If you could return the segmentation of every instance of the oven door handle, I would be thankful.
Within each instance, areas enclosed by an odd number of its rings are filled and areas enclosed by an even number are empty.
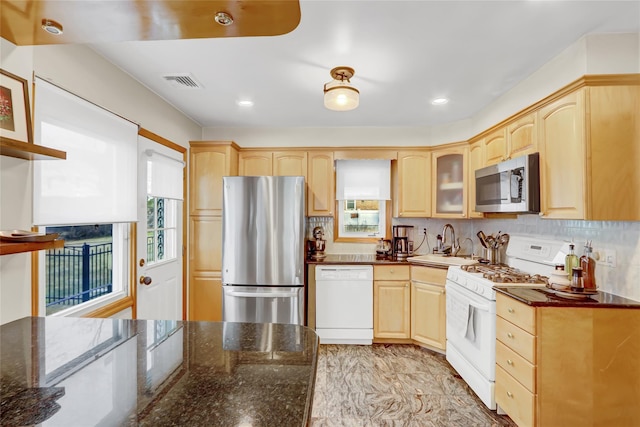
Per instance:
[[[479,305],[472,302],[468,302],[469,305],[481,311],[489,312],[490,311],[490,307],[485,305]]]

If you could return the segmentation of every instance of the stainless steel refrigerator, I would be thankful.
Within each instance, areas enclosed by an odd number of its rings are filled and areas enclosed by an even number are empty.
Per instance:
[[[305,188],[304,177],[280,177],[259,176],[255,177],[223,177],[223,225],[222,272],[223,294],[223,320],[229,322],[277,323],[303,324],[304,302],[304,284]]]

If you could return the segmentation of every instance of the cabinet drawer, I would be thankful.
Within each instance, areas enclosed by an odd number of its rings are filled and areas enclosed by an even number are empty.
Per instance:
[[[534,335],[536,334],[535,327],[535,308],[529,306],[514,299],[499,293],[496,293],[496,311],[498,315],[521,328]]]
[[[495,398],[496,402],[509,416],[519,427],[523,427],[534,426],[535,404],[535,395],[530,392],[517,381],[498,366],[496,367]]]
[[[536,364],[535,353],[535,349],[536,337],[530,334],[497,315],[496,322],[496,338],[506,346],[520,355],[532,364]]]
[[[374,265],[374,280],[385,280],[389,281],[400,280],[404,280],[408,281],[410,278],[410,273],[409,266],[404,265],[394,265],[384,266]]]
[[[445,285],[446,283],[447,269],[443,269],[427,267],[421,267],[411,266],[411,280],[416,281],[440,285]]]
[[[501,342],[497,340],[496,349],[496,363],[531,392],[535,394],[535,373],[536,367],[521,356],[506,346]]]

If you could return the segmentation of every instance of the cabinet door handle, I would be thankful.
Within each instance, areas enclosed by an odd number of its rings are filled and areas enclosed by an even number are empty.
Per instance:
[[[510,338],[514,338],[514,336],[510,331],[508,334],[507,332],[507,337]]]
[[[508,312],[510,313],[514,313],[514,309],[512,308],[508,308]]]
[[[507,391],[507,395],[509,398],[513,398],[513,394],[511,392]]]
[[[513,361],[509,359],[507,359],[507,361],[508,365],[513,366]]]

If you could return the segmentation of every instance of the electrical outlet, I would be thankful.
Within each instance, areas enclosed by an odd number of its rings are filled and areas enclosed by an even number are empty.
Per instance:
[[[425,235],[426,237],[427,233],[427,228],[423,228],[423,235]]]
[[[597,263],[603,266],[615,268],[617,266],[617,262],[616,251],[613,249],[606,249],[599,251],[598,255]]]

